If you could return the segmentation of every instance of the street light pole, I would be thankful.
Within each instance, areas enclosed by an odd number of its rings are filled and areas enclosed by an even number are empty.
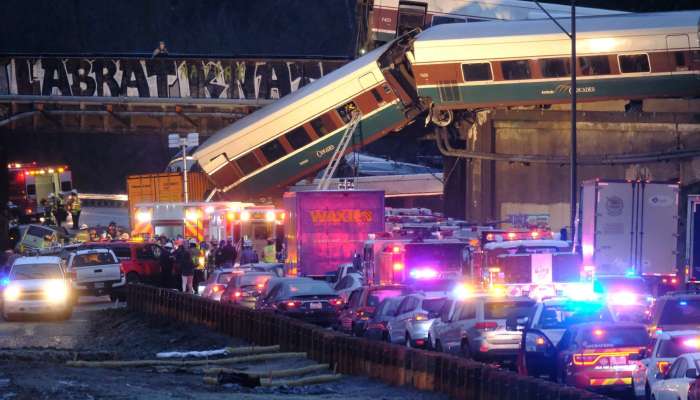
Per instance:
[[[189,202],[188,179],[187,156],[187,147],[195,147],[199,145],[199,134],[195,132],[187,134],[185,137],[181,137],[178,133],[168,134],[168,142],[169,148],[181,148],[183,164],[183,183],[184,201],[186,204]]]
[[[570,35],[571,39],[571,119],[570,146],[570,225],[571,239],[573,242],[576,226],[576,211],[578,186],[577,185],[577,130],[576,126],[577,120],[577,75],[576,38],[576,9],[575,0],[571,0],[571,31]]]
[[[570,63],[571,77],[571,119],[570,142],[570,240],[573,240],[576,227],[577,201],[578,186],[577,183],[577,132],[576,123],[577,116],[576,112],[577,106],[577,76],[576,72],[577,68],[576,43],[576,4],[575,0],[571,0],[571,25],[570,32],[565,29],[537,0],[534,0],[535,4],[571,39],[571,59]]]
[[[188,189],[188,181],[187,158],[187,144],[186,140],[182,140],[182,146],[183,168],[183,175],[184,197],[184,201],[186,204],[189,202]]]

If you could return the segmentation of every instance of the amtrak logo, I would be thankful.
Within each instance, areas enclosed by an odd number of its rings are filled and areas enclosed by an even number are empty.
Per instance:
[[[542,95],[565,94],[571,95],[571,85],[563,84],[555,86],[554,90],[542,90],[541,93]],[[577,87],[576,93],[595,93],[596,91],[595,86],[586,86],[582,87]]]
[[[316,154],[318,158],[321,158],[327,154],[335,149],[335,146],[333,145],[329,145],[318,151],[317,150]]]

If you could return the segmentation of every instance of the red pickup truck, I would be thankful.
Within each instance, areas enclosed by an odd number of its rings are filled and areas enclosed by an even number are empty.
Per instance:
[[[86,243],[81,246],[83,248],[89,248],[93,247],[107,248],[112,250],[120,262],[126,278],[126,283],[147,283],[159,285],[162,283],[159,259],[162,251],[161,247],[157,243],[122,241],[112,241],[108,242],[98,242]],[[172,274],[176,274],[175,270]]]

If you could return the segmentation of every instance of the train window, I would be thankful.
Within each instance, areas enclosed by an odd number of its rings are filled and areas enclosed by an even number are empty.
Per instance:
[[[620,55],[619,57],[620,69],[622,73],[629,73],[650,72],[650,68],[649,61],[647,54],[636,54],[632,55]]]
[[[492,74],[491,67],[490,63],[474,63],[472,64],[463,64],[462,69],[464,81],[486,81],[493,80]]]
[[[290,144],[295,150],[300,148],[311,142],[311,139],[304,129],[303,127],[299,127],[287,133],[286,137]]]
[[[687,67],[685,52],[681,51],[675,51],[674,54],[675,63],[676,67]]]
[[[324,123],[322,117],[317,117],[310,122],[311,125],[314,130],[318,135],[320,137],[324,136],[329,133],[329,129],[328,128]]]
[[[514,60],[512,61],[505,61],[501,62],[501,66],[503,74],[505,80],[514,80],[529,79],[531,76],[530,66],[528,60]]]
[[[284,156],[286,152],[283,147],[279,141],[275,139],[267,143],[260,147],[260,149],[264,155],[267,160],[271,163]]]
[[[384,84],[383,87],[384,91],[386,94],[390,94],[392,93],[392,89],[391,88],[388,84]]]
[[[553,58],[549,59],[540,59],[539,63],[541,70],[542,76],[546,78],[565,77],[570,76],[570,60],[563,58]]]
[[[341,118],[345,123],[349,123],[351,121],[353,112],[357,110],[358,110],[357,105],[353,102],[351,101],[341,106],[336,109],[338,113]]]
[[[481,22],[488,21],[488,19],[472,18],[467,18],[467,22],[471,22],[469,23],[476,22]]]
[[[455,23],[461,23],[465,22],[465,20],[461,18],[457,18],[444,16],[433,16],[432,20],[432,24],[433,26],[442,24]]]
[[[377,103],[383,103],[383,100],[381,96],[377,90],[372,88],[371,93]]]
[[[249,153],[235,160],[238,166],[243,172],[246,176],[256,170],[261,166],[257,159],[254,155],[253,152],[249,152]]]
[[[585,76],[596,75],[607,75],[611,73],[610,67],[609,60],[608,56],[588,56],[579,58],[579,63],[581,70],[581,74]]]

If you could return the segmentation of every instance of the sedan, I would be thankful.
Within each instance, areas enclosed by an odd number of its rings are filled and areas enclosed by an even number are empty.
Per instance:
[[[665,374],[658,373],[657,377],[657,381],[652,388],[652,399],[659,400],[687,400],[691,384],[698,378],[700,369],[700,353],[687,353],[677,358],[673,363]]]
[[[343,304],[343,302],[326,282],[304,279],[297,279],[282,282],[269,292],[267,307],[281,314],[323,326],[329,326],[336,321],[337,315]]]
[[[234,275],[221,295],[221,301],[224,303],[233,303],[240,304],[249,308],[254,308],[257,300],[265,286],[266,282],[275,276],[272,272],[249,272],[247,273]]]
[[[220,301],[223,292],[234,273],[233,269],[227,268],[229,269],[218,269],[214,271],[204,284],[204,287],[200,291],[202,297],[211,299],[216,301]]]

